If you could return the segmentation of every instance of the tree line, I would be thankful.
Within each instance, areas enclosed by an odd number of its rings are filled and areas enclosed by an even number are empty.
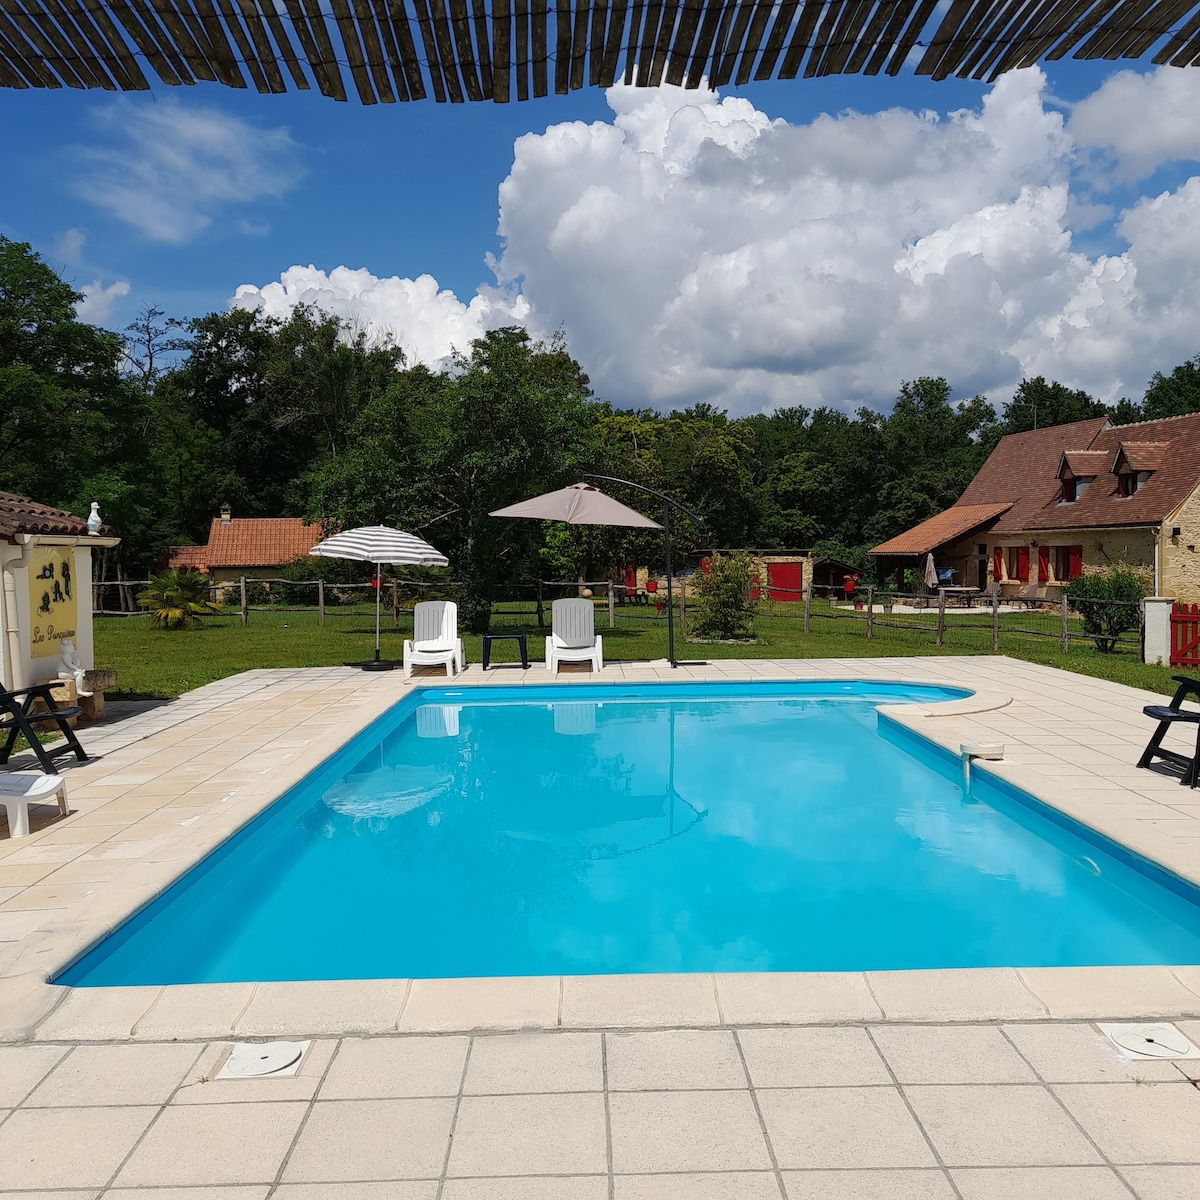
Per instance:
[[[671,495],[704,520],[672,522],[681,552],[713,547],[808,548],[871,569],[865,550],[954,503],[1002,435],[1102,415],[1124,423],[1200,410],[1200,355],[1151,380],[1142,398],[1107,406],[1085,393],[1039,377],[1024,380],[999,415],[982,395],[957,400],[947,379],[929,376],[901,383],[892,411],[795,406],[737,419],[706,403],[671,412],[616,408],[597,396],[560,334],[542,343],[518,327],[489,331],[439,372],[407,361],[398,345],[315,309],[299,308],[284,320],[240,309],[178,322],[150,306],[119,334],[76,319],[81,296],[29,246],[0,237],[0,488],[82,513],[93,499],[124,540],[104,569],[111,578],[145,578],[163,545],[202,542],[221,504],[230,503],[236,516],[300,516],[340,527],[386,523],[418,532],[450,557],[467,628],[483,628],[496,591],[514,580],[605,577],[624,558],[660,566],[661,541],[654,533],[491,520],[487,512],[592,473],[623,477]],[[658,518],[644,495],[605,484],[620,499]]]

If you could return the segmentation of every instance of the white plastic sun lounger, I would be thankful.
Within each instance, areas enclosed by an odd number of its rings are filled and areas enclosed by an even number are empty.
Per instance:
[[[448,677],[465,668],[464,644],[457,634],[457,605],[450,601],[427,601],[414,605],[414,634],[412,639],[404,641],[403,654],[405,679],[411,678],[412,668],[417,665],[444,665]]]
[[[547,670],[556,675],[559,664],[566,662],[588,662],[596,673],[603,667],[602,637],[595,633],[595,612],[593,602],[585,597],[554,600],[552,608],[552,635],[546,638],[545,658]]]
[[[6,810],[10,834],[12,838],[27,836],[29,832],[29,808],[31,804],[48,803],[56,795],[62,816],[68,815],[65,779],[57,774],[12,773],[0,774],[0,805]]]

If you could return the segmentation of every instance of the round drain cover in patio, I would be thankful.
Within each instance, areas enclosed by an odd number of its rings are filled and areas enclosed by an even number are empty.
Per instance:
[[[1178,1028],[1169,1023],[1132,1023],[1128,1024],[1103,1024],[1098,1027],[1119,1049],[1129,1054],[1142,1058],[1176,1059],[1197,1057],[1200,1052]]]
[[[310,1042],[272,1042],[255,1044],[239,1044],[234,1047],[225,1063],[217,1075],[218,1079],[241,1079],[283,1074],[293,1075]]]

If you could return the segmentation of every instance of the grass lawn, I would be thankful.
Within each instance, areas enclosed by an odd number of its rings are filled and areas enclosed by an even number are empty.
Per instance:
[[[361,607],[329,614],[325,626],[319,628],[315,612],[253,611],[244,629],[236,615],[209,618],[200,629],[178,633],[153,629],[147,617],[97,618],[95,625],[96,663],[118,669],[118,688],[109,698],[169,697],[251,668],[328,666],[357,662],[373,654],[373,611]],[[814,616],[808,636],[799,617],[760,615],[756,622],[757,643],[750,645],[685,644],[676,631],[678,659],[864,657],[991,653],[991,629],[956,627],[956,617],[948,617],[944,648],[935,648],[929,617],[899,619],[906,628],[878,628],[868,641],[863,620]],[[1135,644],[1101,655],[1090,640],[1072,641],[1068,655],[1062,655],[1058,638],[1030,636],[1015,632],[1023,627],[1058,629],[1058,616],[1017,614],[1002,617],[1001,653],[1168,694],[1174,692],[1170,668],[1141,664]],[[606,660],[662,659],[667,653],[666,622],[648,610],[618,609],[618,627],[607,629],[607,612],[597,607],[597,626],[603,637]],[[531,612],[495,616],[492,631],[525,631],[531,659],[542,660],[544,633]],[[382,655],[399,661],[412,623],[401,614],[399,631],[392,628],[390,614],[384,616]],[[493,662],[515,659],[515,643],[494,646]],[[465,637],[468,662],[480,661],[481,638]],[[983,612],[971,620],[987,623]]]

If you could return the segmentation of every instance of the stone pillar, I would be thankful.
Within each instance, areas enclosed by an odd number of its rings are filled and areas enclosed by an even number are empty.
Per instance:
[[[1151,664],[1169,665],[1171,640],[1170,615],[1176,599],[1165,597],[1146,597],[1143,601],[1144,627],[1144,662]]]

